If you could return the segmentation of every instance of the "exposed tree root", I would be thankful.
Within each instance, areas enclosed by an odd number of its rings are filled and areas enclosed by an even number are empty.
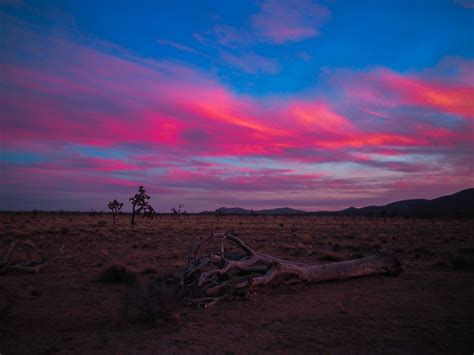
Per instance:
[[[0,274],[5,273],[10,271],[14,271],[34,273],[38,273],[42,269],[49,265],[53,261],[63,252],[64,246],[64,242],[58,250],[52,252],[50,251],[44,251],[38,248],[35,244],[28,240],[21,241],[19,240],[13,240],[10,244],[5,253],[0,259]],[[42,258],[34,260],[30,260],[14,263],[9,263],[9,260],[12,254],[14,248],[19,245],[23,245],[28,247],[34,250]]]
[[[247,297],[251,288],[260,285],[266,285],[277,278],[286,280],[290,279],[310,283],[342,279],[377,274],[384,274],[397,275],[401,269],[399,260],[391,255],[379,253],[364,258],[321,265],[310,265],[281,259],[255,251],[240,239],[230,232],[224,233],[214,233],[208,238],[196,244],[192,252],[189,256],[187,268],[181,278],[181,285],[189,296],[189,302],[207,308],[222,300],[237,297]],[[201,248],[213,241],[217,241],[219,250],[204,256],[200,256]]]

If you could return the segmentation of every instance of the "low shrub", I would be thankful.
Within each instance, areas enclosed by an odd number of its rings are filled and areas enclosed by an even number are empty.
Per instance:
[[[146,268],[141,271],[140,274],[141,275],[146,275],[155,274],[157,273],[156,269],[149,267],[151,268]]]
[[[132,284],[136,282],[136,276],[134,272],[129,271],[126,267],[118,265],[113,265],[103,270],[99,278],[99,281],[107,283],[119,283]]]

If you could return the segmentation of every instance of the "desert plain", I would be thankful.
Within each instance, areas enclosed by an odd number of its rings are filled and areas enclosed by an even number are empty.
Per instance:
[[[140,219],[131,227],[129,215],[119,215],[114,225],[109,214],[2,213],[0,217],[0,255],[12,240],[30,240],[43,250],[54,250],[64,243],[63,254],[37,274],[10,272],[0,275],[0,354],[105,353],[325,353],[448,353],[471,354],[474,350],[474,284],[473,279],[474,237],[474,221],[467,219],[440,219],[295,216],[231,216],[195,215],[178,218],[168,215],[160,215],[153,219]],[[389,250],[395,253],[402,264],[403,272],[397,276],[378,275],[316,284],[273,284],[256,288],[247,299],[219,303],[209,309],[183,306],[164,311],[162,319],[132,316],[127,310],[126,295],[136,284],[101,282],[101,275],[109,266],[120,265],[135,275],[139,284],[146,285],[169,275],[179,275],[186,266],[188,254],[195,243],[212,233],[231,229],[252,248],[281,258],[314,264],[328,263],[363,257],[380,250]],[[18,247],[13,254],[13,259],[23,260],[31,257],[28,248]]]

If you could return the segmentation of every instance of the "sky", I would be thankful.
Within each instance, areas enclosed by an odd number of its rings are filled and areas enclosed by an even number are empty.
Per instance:
[[[181,203],[187,211],[213,210],[221,206],[260,209],[286,206],[306,210],[330,210],[386,203],[408,198],[434,198],[474,186],[474,0],[361,0],[260,0],[74,1],[0,0],[0,73],[1,163],[0,210],[107,210],[107,202],[115,198],[125,203],[124,211],[130,210],[128,199],[143,184],[156,211],[165,212]]]

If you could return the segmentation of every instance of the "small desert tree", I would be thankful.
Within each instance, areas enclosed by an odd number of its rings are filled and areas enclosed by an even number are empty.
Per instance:
[[[135,215],[142,213],[144,217],[149,217],[153,218],[155,212],[152,206],[150,206],[148,201],[150,198],[150,196],[146,194],[145,190],[143,186],[139,186],[138,192],[134,196],[129,199],[132,205],[132,212],[131,225],[135,225]]]
[[[115,225],[115,219],[117,214],[121,209],[123,207],[123,203],[118,202],[115,198],[114,200],[109,202],[108,204],[108,208],[111,210],[113,217],[113,222]]]
[[[184,205],[180,203],[179,202],[178,208],[177,210],[174,206],[171,210],[171,211],[175,217],[180,218],[180,217],[182,213],[182,208]]]

